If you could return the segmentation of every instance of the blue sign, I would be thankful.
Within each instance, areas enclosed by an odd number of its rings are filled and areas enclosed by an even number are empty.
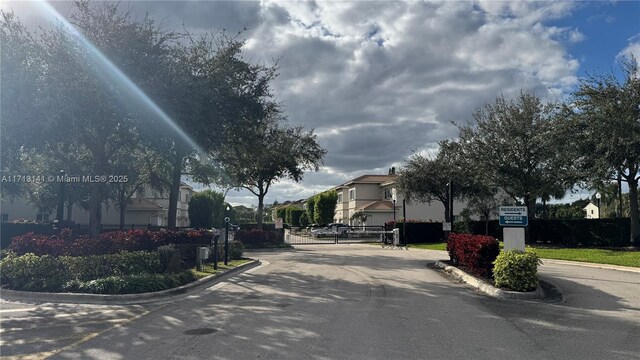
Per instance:
[[[499,209],[499,222],[500,226],[510,227],[524,227],[528,226],[528,214],[527,207],[521,206],[501,206]]]

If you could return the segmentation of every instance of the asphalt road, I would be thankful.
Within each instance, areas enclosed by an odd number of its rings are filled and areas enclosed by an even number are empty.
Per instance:
[[[640,273],[626,272],[547,263],[540,268],[542,276],[558,285],[564,293],[564,302],[499,300],[484,296],[425,267],[427,261],[445,258],[440,251],[383,249],[369,245],[317,245],[298,247],[296,251],[251,254],[263,261],[264,265],[210,288],[168,301],[142,306],[98,306],[1,303],[0,341],[2,358],[65,359],[492,359],[640,359]]]

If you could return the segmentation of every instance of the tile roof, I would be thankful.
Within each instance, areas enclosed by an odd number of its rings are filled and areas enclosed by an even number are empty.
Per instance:
[[[392,201],[384,200],[382,201],[376,201],[360,206],[356,208],[357,211],[370,210],[387,210],[392,211],[393,209],[393,205]]]
[[[379,184],[388,182],[394,180],[396,176],[394,175],[363,175],[361,176],[356,178],[345,183],[344,185],[345,185],[353,183],[379,183]]]

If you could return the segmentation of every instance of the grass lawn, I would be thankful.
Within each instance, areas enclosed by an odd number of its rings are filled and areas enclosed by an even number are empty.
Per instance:
[[[551,259],[577,261],[634,267],[640,267],[640,251],[597,249],[563,248],[534,247],[539,257],[545,259]],[[409,244],[409,247],[421,249],[440,250],[446,250],[446,243]]]
[[[440,243],[433,243],[413,244],[409,244],[408,247],[411,248],[425,249],[434,250],[441,250],[446,251],[446,242],[442,242]]]
[[[223,261],[218,262],[218,270],[214,270],[213,263],[208,263],[204,264],[202,271],[197,271],[195,267],[191,269],[191,272],[195,274],[199,278],[203,278],[210,275],[220,273],[225,271],[236,267],[249,262],[253,260],[247,259],[243,259],[239,260],[229,260],[228,265],[224,265]]]
[[[588,249],[560,248],[534,247],[540,258],[547,259],[552,259],[576,261],[624,266],[635,267],[640,267],[640,251],[611,250],[603,249]]]

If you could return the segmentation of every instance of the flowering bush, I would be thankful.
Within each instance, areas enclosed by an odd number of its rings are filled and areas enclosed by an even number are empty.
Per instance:
[[[493,263],[500,252],[499,243],[494,237],[466,234],[461,234],[451,233],[447,242],[447,250],[454,263],[466,268],[475,275],[488,278],[492,276]]]

